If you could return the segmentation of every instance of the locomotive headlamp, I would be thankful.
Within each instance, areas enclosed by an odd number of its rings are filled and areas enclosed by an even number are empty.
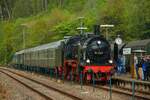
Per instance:
[[[90,60],[88,59],[85,61],[88,63],[90,63]]]
[[[110,61],[108,62],[112,64],[114,62],[112,60],[108,60]]]
[[[98,43],[100,46],[101,42],[102,41],[97,41],[97,45]]]

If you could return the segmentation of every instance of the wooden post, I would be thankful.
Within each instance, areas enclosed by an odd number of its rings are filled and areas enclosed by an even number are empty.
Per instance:
[[[133,79],[134,77],[134,54],[135,56],[134,52],[132,55],[131,53],[130,60],[130,72]]]

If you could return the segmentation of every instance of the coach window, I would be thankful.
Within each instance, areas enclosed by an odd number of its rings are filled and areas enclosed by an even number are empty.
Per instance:
[[[53,58],[54,57],[53,52],[54,54],[54,50],[52,49],[50,49],[49,52],[49,58]]]

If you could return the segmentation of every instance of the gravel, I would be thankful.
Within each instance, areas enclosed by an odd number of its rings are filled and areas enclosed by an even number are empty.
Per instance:
[[[36,93],[31,91],[31,90],[27,88],[23,85],[17,82],[6,75],[0,72],[0,83],[4,88],[5,86],[5,88],[7,92],[7,97],[3,100],[44,100],[44,98],[42,98],[37,94]]]
[[[8,94],[4,85],[5,84],[0,83],[0,100],[6,100],[8,98],[6,98]]]
[[[28,84],[28,85],[36,90],[41,91],[39,92],[43,93],[49,97],[50,97],[54,100],[63,100],[61,99],[66,100],[72,100],[72,99],[63,95],[59,93],[49,89],[37,83],[31,81],[27,79],[21,77],[17,75],[11,73],[11,75],[16,76],[14,77],[22,81],[23,83]]]

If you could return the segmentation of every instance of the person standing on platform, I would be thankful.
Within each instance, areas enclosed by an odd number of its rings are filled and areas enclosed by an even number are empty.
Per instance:
[[[121,64],[122,66],[121,61],[121,56],[120,54],[117,60],[117,72],[119,76],[121,73],[121,68],[122,70],[121,66],[122,68]]]
[[[126,62],[125,61],[126,59],[124,55],[122,55],[122,61],[123,71],[122,69],[123,73],[126,73],[126,69],[125,64]]]
[[[146,61],[148,61],[147,72],[147,78],[150,82],[150,56],[148,56],[148,60]]]
[[[136,55],[134,57],[134,65],[136,72],[136,78],[139,79],[140,78],[139,75],[138,71],[139,71],[138,63],[138,59]]]
[[[150,68],[149,63],[149,56],[147,56],[146,59],[146,67],[145,76],[145,80],[149,81],[148,80],[149,76],[149,66]]]
[[[147,71],[148,61],[146,57],[144,57],[144,62],[142,64],[143,77],[142,79],[143,81],[147,80]]]

